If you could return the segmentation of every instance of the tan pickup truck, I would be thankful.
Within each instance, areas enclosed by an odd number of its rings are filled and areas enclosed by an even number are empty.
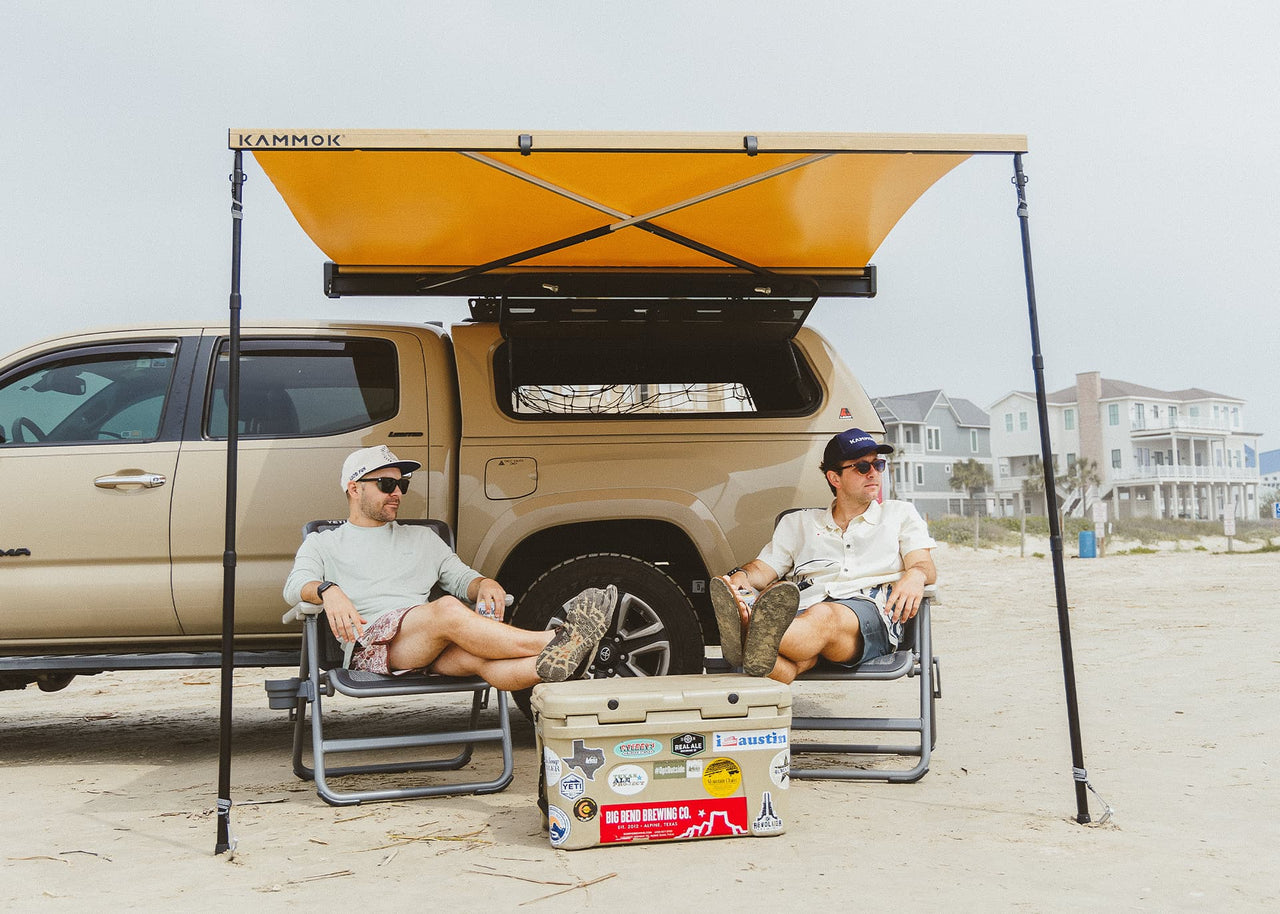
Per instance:
[[[817,469],[826,439],[846,427],[882,428],[862,388],[824,339],[784,309],[753,322],[736,314],[731,326],[703,303],[694,314],[666,313],[660,321],[607,319],[512,342],[484,311],[448,330],[427,324],[256,323],[244,325],[240,411],[236,662],[243,664],[288,663],[299,635],[282,627],[281,587],[307,519],[346,515],[336,480],[343,457],[356,448],[380,443],[424,464],[403,502],[402,515],[443,518],[456,528],[459,556],[515,594],[514,625],[544,628],[566,598],[590,583],[615,582],[622,594],[618,613],[593,665],[593,676],[696,672],[716,631],[706,591],[707,579],[754,555],[784,508],[825,503],[830,496]],[[220,630],[226,448],[226,327],[175,324],[88,332],[42,341],[0,359],[0,688],[61,688],[75,675],[111,669],[216,666]]]

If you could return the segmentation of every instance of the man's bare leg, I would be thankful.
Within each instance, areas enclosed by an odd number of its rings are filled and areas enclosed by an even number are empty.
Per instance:
[[[818,603],[797,616],[782,637],[778,660],[769,676],[777,681],[789,683],[798,675],[814,667],[821,657],[841,662],[861,652],[862,638],[857,615],[841,604]]]
[[[536,671],[536,656],[507,659],[493,660],[477,657],[457,646],[448,646],[428,667],[432,673],[450,676],[478,676],[498,689],[509,691],[530,688],[541,681]]]
[[[429,667],[451,644],[480,660],[498,660],[536,657],[555,635],[554,630],[528,631],[481,616],[453,597],[444,597],[434,602],[413,607],[404,617],[399,631],[388,645],[388,663],[394,669],[420,669]]]
[[[588,589],[570,601],[565,624],[556,630],[527,631],[476,614],[455,598],[448,597],[412,608],[405,616],[395,637],[388,644],[388,663],[392,669],[426,669],[445,675],[480,675],[498,688],[524,688],[541,681],[561,681],[571,677],[597,644],[611,618],[618,598],[615,586],[611,585],[604,589]]]

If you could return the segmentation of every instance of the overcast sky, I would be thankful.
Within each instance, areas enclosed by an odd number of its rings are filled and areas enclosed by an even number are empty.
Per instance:
[[[1029,137],[1026,165],[1042,341],[1049,390],[1070,385],[1081,371],[1169,390],[1197,387],[1246,399],[1248,429],[1265,434],[1263,449],[1280,448],[1279,335],[1275,290],[1280,234],[1277,176],[1280,172],[1280,4],[1269,2],[928,3],[699,2],[141,3],[6,0],[0,47],[4,198],[0,243],[5,291],[0,351],[90,325],[226,317],[230,242],[227,130],[232,127],[560,129],[1020,133]],[[875,257],[881,293],[874,299],[822,301],[811,320],[837,344],[872,396],[939,388],[986,408],[1009,390],[1034,388],[1010,158],[967,161],[929,191],[895,229]],[[293,220],[252,160],[246,194],[244,317],[357,317],[458,320],[466,314],[462,301],[326,299],[321,292],[321,255]]]

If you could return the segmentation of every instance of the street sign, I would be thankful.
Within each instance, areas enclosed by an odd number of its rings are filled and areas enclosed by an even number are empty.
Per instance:
[[[1224,535],[1228,537],[1234,537],[1236,532],[1235,527],[1235,523],[1236,519],[1234,514],[1229,513],[1223,515],[1223,525]]]
[[[1280,499],[1273,504],[1273,509],[1274,519],[1280,520]]]

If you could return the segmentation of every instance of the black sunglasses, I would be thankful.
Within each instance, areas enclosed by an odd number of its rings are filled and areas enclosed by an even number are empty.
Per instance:
[[[879,458],[872,460],[865,460],[861,461],[841,467],[838,472],[842,473],[846,470],[851,468],[861,475],[868,475],[873,468],[878,472],[883,472],[887,465],[887,461],[883,458]]]
[[[401,493],[407,493],[410,482],[410,476],[403,476],[399,478],[388,477],[368,478],[363,478],[356,481],[361,482],[367,482],[375,484],[382,494],[390,494],[398,488]]]

